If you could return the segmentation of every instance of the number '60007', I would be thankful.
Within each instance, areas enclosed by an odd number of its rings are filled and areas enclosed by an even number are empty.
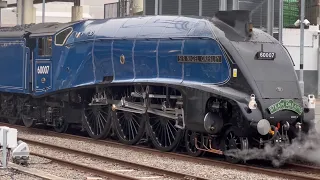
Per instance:
[[[260,57],[267,58],[273,58],[274,57],[274,53],[262,52],[260,52]]]
[[[38,66],[37,71],[38,74],[48,74],[50,69],[50,66]]]

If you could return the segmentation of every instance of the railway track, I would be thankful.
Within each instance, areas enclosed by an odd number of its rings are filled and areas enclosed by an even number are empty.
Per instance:
[[[108,157],[87,152],[79,150],[72,149],[56,145],[48,144],[49,143],[39,142],[23,138],[18,138],[21,140],[31,145],[41,146],[42,147],[57,150],[64,153],[75,154],[80,156],[84,156],[95,159],[107,162],[110,162],[129,167],[132,169],[137,169],[145,171],[151,172],[159,176],[169,176],[175,178],[183,179],[202,180],[206,180],[208,179],[193,176],[175,172],[161,169],[143,165],[134,163],[113,158]],[[74,167],[74,168],[82,170],[103,176],[119,179],[137,180],[138,178],[128,176],[124,175],[91,167],[75,163],[61,159],[33,152],[29,154],[49,159],[62,164]]]
[[[302,180],[320,180],[320,167],[309,166],[298,164],[286,164],[283,168],[279,169],[266,168],[253,166],[249,165],[233,164],[223,161],[205,158],[197,158],[182,154],[176,153],[166,152],[162,152],[154,149],[146,148],[138,146],[129,146],[115,142],[111,141],[101,140],[95,140],[86,137],[62,133],[56,133],[56,132],[33,128],[25,128],[24,126],[7,124],[5,123],[0,123],[2,125],[19,129],[26,129],[30,132],[46,134],[46,135],[83,141],[96,143],[98,144],[124,148],[151,154],[164,156],[176,159],[182,160],[209,165],[238,170],[255,173],[264,174],[271,176],[291,179]],[[188,179],[202,179],[204,178],[195,177],[188,175],[158,169],[147,166],[134,164],[129,162],[124,162],[121,160],[111,158],[70,149],[49,144],[35,141],[20,137],[19,139],[28,143],[36,145],[45,146],[49,148],[56,148],[62,151],[66,151],[96,158],[98,159],[121,164],[122,163],[126,163],[130,167],[141,168],[139,169],[150,171],[159,174],[165,174],[174,177]],[[98,172],[98,170],[93,167],[92,172],[95,171],[96,174],[105,173],[103,172]],[[305,175],[306,173],[310,173],[317,174],[317,177],[309,175]],[[293,171],[299,172],[303,172],[303,174],[292,173]],[[42,156],[38,154],[32,153],[33,155]],[[55,161],[60,161],[57,159],[51,159]],[[76,168],[86,168],[84,167],[78,167]],[[283,171],[283,169],[287,170],[289,171]],[[67,162],[61,162],[62,163],[69,163]],[[44,157],[47,158],[51,157]]]

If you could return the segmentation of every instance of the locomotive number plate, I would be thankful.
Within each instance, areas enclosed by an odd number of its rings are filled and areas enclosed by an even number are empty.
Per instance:
[[[179,55],[178,58],[178,62],[183,63],[222,63],[222,56],[218,55],[206,55],[202,56],[194,55]]]
[[[276,55],[276,53],[272,52],[257,52],[256,57],[257,60],[274,60]]]
[[[292,99],[288,100],[283,99],[274,104],[269,107],[268,109],[271,114],[273,114],[279,111],[284,110],[289,110],[294,112],[300,115],[302,114],[303,110],[303,108],[298,104],[292,100],[290,100]]]

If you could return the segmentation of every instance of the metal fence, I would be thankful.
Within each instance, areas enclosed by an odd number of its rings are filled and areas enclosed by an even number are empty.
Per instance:
[[[299,0],[284,0],[283,7],[283,23],[284,27],[292,26],[298,18],[299,20],[300,18],[300,4]]]
[[[267,23],[268,5],[268,1],[266,0],[239,0],[239,9],[242,10],[248,10],[253,12],[252,15],[252,20],[254,27],[265,29],[267,28]],[[274,27],[279,27],[279,2],[280,1],[276,0],[274,2]]]
[[[201,9],[202,15],[212,17],[215,13],[219,11],[219,0],[202,0],[202,8],[199,8],[199,0],[182,0],[180,10],[182,15],[199,15],[199,9]],[[264,29],[267,25],[267,1],[263,0],[239,0],[239,9],[244,10],[255,10],[252,17],[253,25],[256,27]],[[158,7],[162,6],[161,10],[163,15],[178,15],[179,9],[179,0],[163,0],[161,1],[157,1],[158,3],[162,2],[162,5],[159,4]],[[146,0],[146,15],[153,15],[155,12],[155,0]],[[279,1],[275,0],[274,7],[274,27],[278,27],[279,21]],[[228,0],[227,6],[229,11],[232,9],[232,0]]]

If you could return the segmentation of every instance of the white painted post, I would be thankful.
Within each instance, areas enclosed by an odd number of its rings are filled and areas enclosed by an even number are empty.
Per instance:
[[[2,164],[3,168],[7,168],[7,132],[8,132],[6,128],[3,128],[3,143],[2,150],[3,148],[2,154],[3,152],[2,157]]]

